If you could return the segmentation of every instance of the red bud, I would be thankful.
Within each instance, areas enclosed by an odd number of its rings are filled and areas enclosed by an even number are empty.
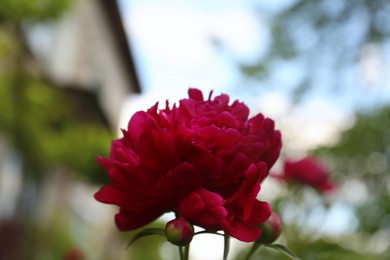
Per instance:
[[[169,241],[173,244],[180,246],[184,246],[189,244],[191,241],[194,235],[194,229],[191,223],[186,220],[186,219],[182,217],[178,217],[178,218],[172,220],[167,223],[165,229],[166,236],[168,240]]]
[[[262,230],[262,233],[260,237],[257,241],[258,243],[265,244],[270,244],[274,242],[279,236],[280,235],[282,230],[281,227],[281,221],[278,215],[274,212],[272,212],[271,216],[263,223],[259,225]]]

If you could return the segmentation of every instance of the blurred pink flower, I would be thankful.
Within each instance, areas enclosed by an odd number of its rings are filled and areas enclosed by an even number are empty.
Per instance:
[[[289,160],[284,161],[283,169],[281,174],[272,174],[271,176],[275,178],[286,182],[287,183],[298,183],[309,186],[322,193],[331,191],[335,189],[335,185],[330,178],[329,174],[330,174],[329,170],[322,162],[317,159],[313,157],[306,157],[302,159],[297,161]]]

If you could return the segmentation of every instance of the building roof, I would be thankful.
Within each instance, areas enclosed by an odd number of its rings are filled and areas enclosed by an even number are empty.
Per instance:
[[[125,68],[128,72],[129,81],[133,81],[135,85],[130,86],[134,92],[139,93],[141,92],[141,88],[138,76],[136,70],[132,53],[130,47],[130,43],[127,35],[125,31],[122,18],[119,9],[118,5],[117,0],[98,0],[98,1],[106,15],[108,19],[107,20],[113,32],[118,49],[121,54],[123,64]]]

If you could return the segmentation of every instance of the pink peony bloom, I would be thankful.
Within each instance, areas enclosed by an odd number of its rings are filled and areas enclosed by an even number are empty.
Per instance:
[[[284,163],[284,167],[283,171],[281,175],[272,175],[272,176],[282,180],[289,183],[293,182],[303,184],[309,186],[322,193],[331,191],[336,187],[329,177],[329,171],[327,167],[321,163],[318,159],[311,157],[307,157],[298,161],[286,160]]]
[[[249,110],[247,106],[237,101],[229,105],[229,96],[224,94],[211,98],[211,92],[208,99],[204,100],[202,92],[196,89],[189,89],[189,98],[180,100],[179,104],[159,110],[156,104],[148,110],[135,113],[129,121],[127,130],[123,130],[123,137],[113,141],[109,158],[98,158],[98,163],[107,170],[111,182],[99,190],[95,195],[96,200],[105,203],[118,205],[120,209],[114,218],[118,229],[123,231],[137,229],[153,221],[164,213],[172,211],[188,220],[192,224],[213,231],[222,230],[229,235],[242,241],[251,242],[259,238],[261,230],[257,225],[268,219],[271,213],[269,203],[258,201],[256,197],[260,190],[260,183],[268,174],[269,170],[278,158],[281,147],[281,133],[274,129],[274,122],[260,114],[248,120]]]

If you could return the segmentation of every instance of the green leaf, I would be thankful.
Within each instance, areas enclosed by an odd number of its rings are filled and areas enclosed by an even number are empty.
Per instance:
[[[274,249],[283,254],[287,256],[292,259],[297,260],[302,260],[298,257],[293,253],[286,247],[282,245],[278,244],[265,244],[264,246]]]
[[[139,239],[145,237],[145,236],[156,235],[165,236],[165,230],[161,228],[147,228],[149,229],[145,229],[136,234],[128,244],[126,248],[126,249],[130,247],[129,246]]]

